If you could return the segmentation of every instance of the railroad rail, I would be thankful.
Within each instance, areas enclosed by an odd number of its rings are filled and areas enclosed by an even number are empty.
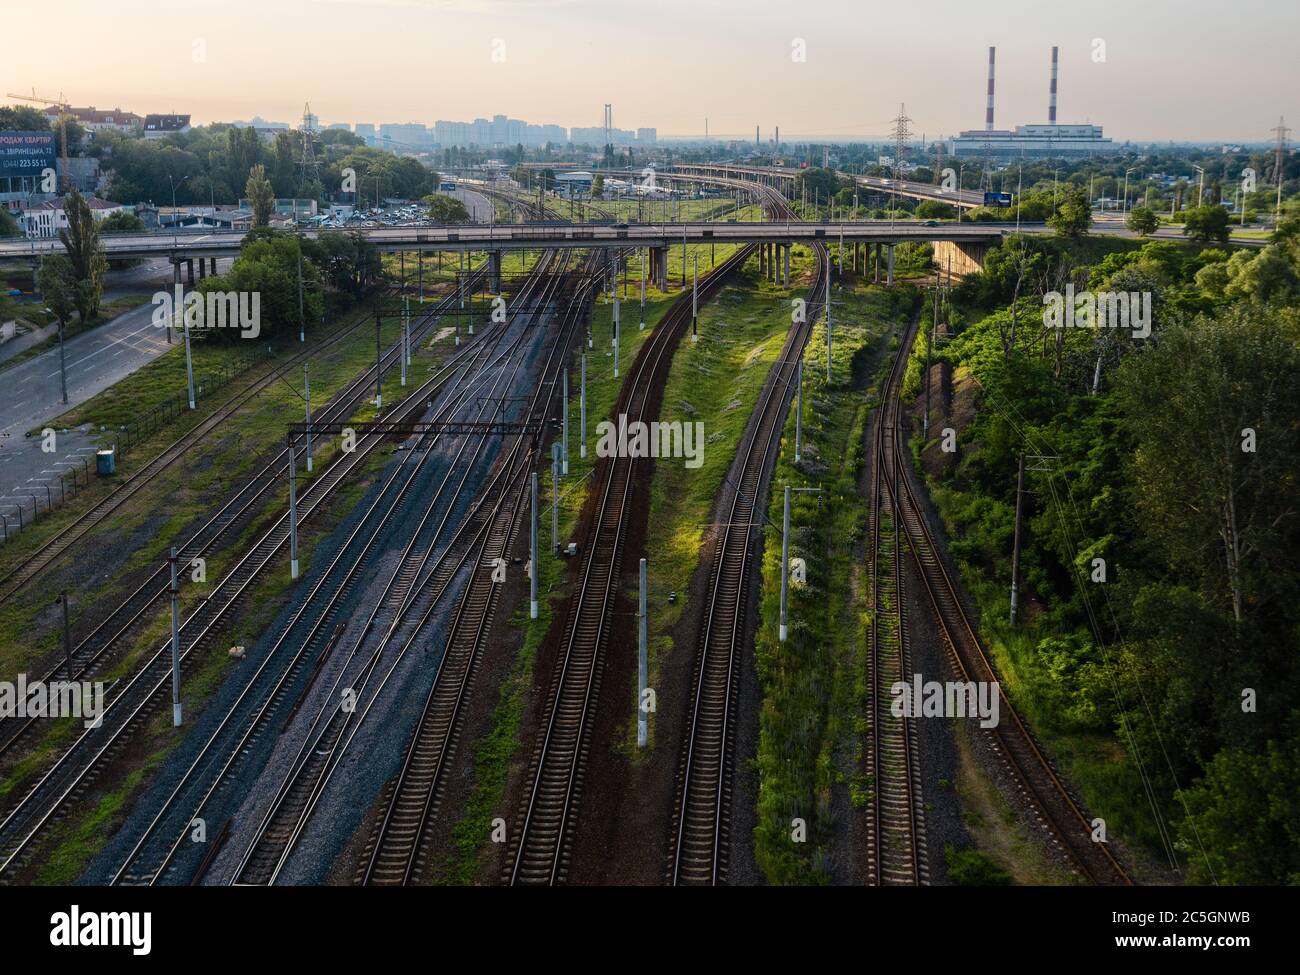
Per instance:
[[[1055,849],[1072,865],[1078,874],[1095,884],[1132,884],[1127,872],[1106,843],[1092,841],[1092,819],[1061,777],[1004,692],[996,670],[950,576],[913,485],[910,465],[902,459],[901,418],[895,411],[895,448],[899,457],[898,474],[891,487],[896,493],[900,521],[954,672],[963,681],[997,682],[1000,721],[995,728],[976,730],[988,739],[1029,809]],[[899,355],[905,358],[914,338],[914,330],[900,346]]]
[[[159,647],[133,676],[118,683],[100,726],[83,731],[0,822],[0,876],[18,866],[38,835],[65,812],[72,799],[81,794],[167,698],[170,684],[170,641]],[[183,671],[213,643],[238,605],[242,604],[253,582],[287,544],[289,529],[287,512],[246,552],[197,609],[181,624]],[[501,330],[490,327],[458,353],[454,365],[448,365],[415,389],[390,417],[398,421],[424,409],[424,401],[460,377],[476,358],[490,349],[489,336],[498,336]],[[361,466],[384,437],[360,437],[353,452],[340,454],[323,473],[308,483],[300,502],[300,522],[317,510],[347,474]]]
[[[912,321],[895,355],[881,394],[881,405],[873,419],[870,498],[870,540],[871,617],[868,662],[867,744],[863,754],[869,790],[866,863],[869,885],[918,885],[928,883],[929,873],[916,717],[894,715],[892,689],[896,682],[911,682],[910,627],[905,605],[903,537],[896,484],[905,453],[901,440],[899,392],[916,323]]]
[[[92,675],[114,657],[114,650],[127,643],[151,621],[150,609],[166,596],[169,588],[169,566],[166,562],[157,565],[150,575],[75,642],[70,654],[71,669],[65,659],[48,666],[38,679],[45,680],[79,680]],[[281,447],[253,471],[212,516],[177,546],[178,561],[185,566],[196,558],[209,556],[221,542],[246,526],[262,510],[268,498],[282,487],[282,472],[289,459],[288,447]],[[314,422],[325,425],[347,418],[365,400],[374,384],[374,366],[354,378],[314,415]],[[7,755],[37,724],[36,718],[0,718],[0,756]],[[411,343],[417,342],[456,304],[456,296],[450,294],[412,324]],[[399,363],[401,341],[390,346],[381,356],[381,368],[390,370]],[[468,348],[452,356],[438,375],[447,375],[474,354]],[[155,459],[165,462],[154,474],[178,460],[184,450],[169,457],[170,447]],[[306,454],[305,445],[295,449],[295,464]],[[336,487],[342,478],[330,478],[329,489]],[[312,482],[306,490],[314,494],[321,490]],[[282,378],[282,369],[272,372],[271,380]],[[233,414],[233,410],[221,412],[224,419]],[[188,441],[185,450],[196,441]],[[127,499],[118,497],[118,505]]]
[[[347,710],[338,707],[338,683],[326,699],[275,798],[235,869],[232,882],[241,885],[267,885],[276,882],[343,756],[395,669],[414,643],[492,522],[491,512],[503,501],[502,487],[515,482],[533,453],[525,448],[523,438],[515,438],[509,481],[503,468],[490,481],[471,516],[461,522],[449,544],[434,558],[434,543],[449,523],[451,507],[427,543],[416,544],[425,520],[433,510],[436,499],[429,506],[393,570],[348,659],[363,659],[360,672],[351,674],[350,685],[356,695],[357,707]],[[471,441],[463,440],[437,495],[459,474],[460,480],[452,496],[465,489],[478,458],[484,453],[487,440],[477,439],[469,462],[463,456]],[[512,373],[498,372],[497,387],[508,390],[527,368],[523,333],[513,347]],[[534,280],[540,281],[539,314],[552,302],[563,278],[538,275]],[[366,656],[360,652],[370,632],[383,634]],[[481,414],[492,408],[485,402],[478,407]],[[391,644],[398,648],[385,657]]]
[[[418,724],[407,747],[400,772],[392,784],[358,871],[357,882],[366,885],[404,885],[418,880],[429,862],[428,827],[436,816],[447,773],[458,744],[466,701],[494,616],[500,587],[492,578],[493,560],[506,558],[519,527],[523,504],[525,467],[520,469],[512,492],[516,503],[497,507],[475,560],[476,571],[463,592],[453,616],[441,657]],[[566,347],[576,331],[594,287],[594,261],[588,261],[588,273],[566,309],[562,333],[570,338],[560,344]],[[539,384],[533,404],[543,406],[555,396],[554,376],[548,383]],[[549,388],[546,397],[540,398],[542,386]]]
[[[561,640],[561,656],[553,671],[543,713],[544,728],[530,757],[525,794],[508,850],[505,880],[513,884],[562,883],[569,867],[575,814],[589,742],[589,717],[598,694],[612,606],[616,597],[624,540],[624,516],[634,494],[634,475],[649,463],[640,458],[606,458],[595,469],[593,494],[598,500],[583,556],[577,586],[567,602]],[[631,420],[656,418],[673,351],[690,324],[691,296],[685,295],[670,308],[641,349],[620,392],[615,411]],[[700,281],[700,296],[706,300],[716,293],[730,274],[745,263],[753,249],[744,246]]]

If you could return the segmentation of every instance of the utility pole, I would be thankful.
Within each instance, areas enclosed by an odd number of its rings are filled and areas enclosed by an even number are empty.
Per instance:
[[[932,326],[931,335],[927,337],[926,348],[926,361],[923,379],[925,390],[925,411],[923,417],[923,443],[928,437],[928,424],[931,406],[931,356],[934,333],[937,329],[938,307],[938,295],[937,288],[933,296]]]
[[[794,459],[796,465],[800,463],[801,449],[801,422],[802,418],[803,366],[802,358],[798,360],[796,373],[797,379],[796,420]]]
[[[299,238],[297,278],[298,294],[298,308],[300,323],[300,343],[305,343],[305,324],[304,307],[303,284],[303,270],[302,263],[301,238]]]
[[[646,278],[647,272],[647,265],[649,253],[649,247],[643,253],[641,261],[640,306],[640,316],[639,331],[644,329],[645,325]]]
[[[182,306],[178,313],[181,319],[180,326],[182,331],[185,350],[187,381],[188,404],[190,410],[195,410],[196,404],[190,341],[188,323],[188,319]]]
[[[179,597],[177,550],[174,546],[170,548],[169,558],[171,607],[171,630],[173,725],[178,728],[182,722],[182,707],[180,699],[180,676]]]
[[[296,474],[296,463],[293,439],[290,435],[289,442],[288,458],[289,464],[289,496],[291,580],[298,580],[299,574],[297,523]]]
[[[378,306],[376,306],[375,318],[376,328],[376,404],[377,412],[382,412],[382,376],[381,363],[382,359],[381,342],[381,316]]]
[[[1013,626],[1017,623],[1018,603],[1018,572],[1021,541],[1023,479],[1025,464],[1023,452],[1019,459],[1016,500],[1015,523],[1012,559],[1012,571],[1010,605],[1010,622]]]
[[[613,314],[612,342],[613,348],[613,377],[617,379],[619,375],[619,354],[620,332],[620,305],[617,293],[614,294]]]
[[[586,459],[587,454],[586,428],[587,404],[587,358],[584,352],[580,357],[580,427],[579,431],[580,441],[580,458]]]
[[[530,563],[529,567],[530,583],[530,618],[538,619],[538,476],[535,470],[531,475],[531,520],[530,543]]]
[[[567,476],[569,463],[569,385],[568,362],[566,361],[562,376],[562,474]]]
[[[692,342],[698,341],[698,254],[696,254],[693,266],[694,272],[692,290]]]
[[[304,362],[305,414],[305,420],[307,425],[306,436],[306,473],[311,473],[313,469],[313,459],[311,433],[311,409],[310,396],[309,367],[308,363]]]
[[[558,530],[558,507],[561,447],[559,443],[553,443],[552,448],[552,515],[551,519],[552,527],[552,547],[554,552],[558,554],[560,549]]]
[[[829,272],[826,287],[826,351],[827,355],[826,364],[826,372],[828,385],[832,379],[832,336],[831,299]]]
[[[790,532],[790,510],[791,488],[787,484],[784,488],[784,499],[782,545],[779,634],[779,641],[785,642],[788,635],[789,536]]]
[[[63,318],[60,314],[58,317],[58,330],[61,386],[62,398],[62,403],[66,405],[68,401],[66,374],[64,342],[64,325]]]
[[[68,680],[72,679],[74,674],[69,619],[68,594],[65,588],[61,593],[60,599],[62,606],[64,641],[66,668]]]
[[[403,294],[402,326],[400,356],[401,360],[400,381],[402,387],[406,387],[407,375],[407,368],[410,364],[409,343],[409,297]]]
[[[638,748],[646,748],[648,741],[648,720],[645,705],[645,699],[648,682],[648,627],[647,604],[647,560],[643,557],[639,560],[638,665],[637,724],[637,736]]]

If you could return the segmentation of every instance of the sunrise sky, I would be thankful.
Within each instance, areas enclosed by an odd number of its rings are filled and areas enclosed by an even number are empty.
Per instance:
[[[1300,74],[1294,48],[1300,33],[1300,4],[1292,0],[1244,0],[1228,5],[1192,0],[1090,0],[1074,3],[997,0],[915,3],[737,0],[271,0],[0,0],[10,31],[0,65],[3,92],[62,93],[74,104],[148,112],[189,112],[197,123],[253,117],[292,122],[306,100],[323,122],[465,121],[500,113],[538,123],[599,126],[603,102],[613,102],[616,127],[656,126],[662,136],[702,134],[707,115],[711,134],[751,136],[759,123],[766,138],[777,124],[783,137],[881,135],[904,101],[916,134],[934,136],[983,125],[987,45],[998,46],[997,127],[1045,121],[1050,47],[1060,46],[1059,122],[1098,122],[1115,139],[1267,141],[1279,115],[1300,121]],[[806,62],[791,60],[795,38],[806,44]],[[1105,44],[1105,61],[1094,60],[1097,38]]]

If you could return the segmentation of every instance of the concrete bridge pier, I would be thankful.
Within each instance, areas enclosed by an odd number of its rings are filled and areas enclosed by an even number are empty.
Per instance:
[[[933,246],[935,264],[939,269],[948,271],[952,277],[960,277],[982,270],[988,247],[987,243],[975,241],[936,241]]]
[[[783,247],[784,260],[783,269],[783,286],[789,287],[790,283],[790,275],[791,245],[786,243]]]
[[[881,249],[881,244],[877,242],[874,249],[874,262],[873,283],[878,285],[880,281]]]
[[[489,252],[489,274],[491,282],[491,287],[494,294],[501,294],[501,250],[493,250]]]
[[[668,254],[667,247],[649,247],[649,276],[654,282],[656,288],[662,292],[667,292],[667,276]]]
[[[887,260],[888,264],[887,271],[887,279],[886,283],[887,287],[892,287],[893,283],[894,260],[895,254],[895,245],[891,243],[887,247]]]
[[[191,286],[195,284],[195,278],[194,261],[190,259],[185,260],[186,268],[187,284],[191,285]]]

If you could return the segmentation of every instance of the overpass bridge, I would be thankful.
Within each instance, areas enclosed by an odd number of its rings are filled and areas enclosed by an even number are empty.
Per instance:
[[[499,274],[501,254],[509,251],[570,248],[591,249],[649,249],[653,279],[666,282],[666,249],[673,245],[758,244],[766,267],[770,270],[784,259],[787,277],[791,244],[837,243],[854,248],[855,259],[864,246],[876,245],[879,265],[881,248],[888,248],[891,269],[894,245],[904,242],[927,242],[956,249],[978,265],[987,247],[1015,229],[1013,224],[897,223],[886,221],[830,222],[776,221],[750,221],[605,224],[536,223],[502,224],[418,225],[355,230],[383,253],[426,252],[487,252],[494,278]],[[198,262],[200,278],[208,265],[215,271],[216,258],[237,256],[246,231],[202,231],[103,235],[102,239],[107,259],[167,258],[175,265],[178,282],[181,264],[187,265],[190,283],[194,283],[194,262]],[[45,255],[63,253],[63,244],[56,239],[0,240],[0,260],[34,261]],[[302,231],[303,238],[315,239],[320,231]],[[959,260],[953,269],[964,270]]]
[[[857,185],[876,192],[889,193],[915,199],[936,201],[962,209],[971,209],[983,205],[983,193],[965,189],[950,191],[934,185],[914,181],[855,175],[839,172],[840,177],[851,179]],[[716,176],[758,182],[771,186],[795,182],[804,170],[779,167],[734,166],[721,164],[681,164],[672,168],[675,173]]]

